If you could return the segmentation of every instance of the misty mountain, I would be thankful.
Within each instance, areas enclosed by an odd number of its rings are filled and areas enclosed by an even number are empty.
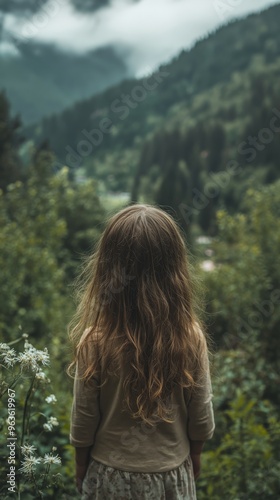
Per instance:
[[[198,42],[191,50],[183,51],[168,64],[161,66],[160,70],[166,75],[155,89],[146,92],[147,97],[129,106],[122,103],[123,96],[131,94],[134,88],[143,85],[143,79],[132,79],[124,81],[100,94],[74,105],[61,114],[54,114],[26,132],[37,142],[48,139],[55,151],[64,162],[67,152],[66,146],[70,144],[74,147],[83,138],[82,130],[98,129],[102,117],[108,117],[112,123],[112,135],[105,134],[104,139],[95,150],[95,159],[113,151],[134,146],[136,138],[140,142],[148,135],[155,132],[158,127],[167,125],[166,119],[172,111],[174,106],[189,108],[197,95],[208,92],[217,85],[229,82],[236,72],[245,72],[259,55],[264,59],[264,65],[278,60],[280,52],[280,4],[260,13],[251,15],[244,19],[232,22],[220,28],[206,38]],[[116,99],[130,111],[123,120],[121,113],[111,108]],[[82,163],[95,161],[89,156]],[[195,121],[197,117],[190,117],[190,122]]]
[[[126,65],[111,47],[102,48],[82,55],[63,52],[54,46],[30,42],[25,44],[21,42],[18,46],[19,54],[0,53],[0,89],[5,90],[12,105],[13,113],[19,113],[25,123],[35,122],[44,116],[61,111],[75,102],[91,96],[120,81],[129,75]]]
[[[248,188],[270,183],[279,178],[280,139],[276,132],[280,124],[280,98],[278,82],[280,75],[280,4],[263,12],[229,24],[197,43],[193,49],[184,51],[168,64],[160,67],[158,71],[140,79],[127,80],[52,117],[46,118],[36,125],[25,130],[26,136],[38,145],[47,140],[57,156],[57,166],[68,165],[72,174],[78,167],[83,167],[88,176],[95,178],[104,191],[130,192],[132,201],[141,200],[171,207],[182,217],[180,206],[187,212],[186,220],[192,220],[209,233],[214,230],[216,211],[221,207],[233,212],[242,209],[242,201]],[[232,164],[236,166],[237,175],[231,171]],[[194,194],[196,205],[192,207]]]
[[[6,28],[6,16],[11,15],[20,21],[24,20],[32,22],[32,16],[37,14],[41,8],[43,15],[47,0],[34,1],[30,0],[0,0],[0,91],[5,90],[13,111],[20,114],[23,122],[27,124],[38,121],[43,117],[62,111],[77,101],[83,100],[111,86],[132,75],[124,60],[115,50],[112,46],[106,46],[99,49],[89,51],[82,54],[64,50],[53,44],[42,43],[34,38],[23,38],[20,32],[12,34]],[[77,11],[86,12],[92,12],[111,3],[106,1],[92,0],[82,1],[78,0],[69,0]]]

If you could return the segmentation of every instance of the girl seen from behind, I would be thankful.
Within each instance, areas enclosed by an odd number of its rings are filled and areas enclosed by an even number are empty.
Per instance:
[[[212,402],[212,389],[209,366],[209,352],[205,334],[197,315],[193,281],[190,274],[186,248],[180,231],[172,217],[156,207],[138,204],[124,208],[110,219],[94,254],[89,258],[82,275],[82,284],[79,290],[79,305],[70,327],[70,336],[75,346],[75,357],[71,367],[75,366],[74,394],[71,418],[70,441],[76,451],[76,483],[83,499],[112,500],[126,500],[196,499],[195,481],[200,474],[200,457],[204,443],[213,436],[215,426]]]

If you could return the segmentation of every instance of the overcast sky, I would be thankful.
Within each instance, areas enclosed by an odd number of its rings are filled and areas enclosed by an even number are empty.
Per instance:
[[[42,13],[20,22],[11,16],[6,19],[6,28],[26,38],[33,38],[46,42],[54,42],[65,50],[82,52],[112,44],[122,54],[135,75],[140,76],[164,62],[168,61],[182,49],[191,47],[198,38],[205,36],[215,28],[230,19],[244,16],[245,14],[258,11],[280,2],[271,0],[140,0],[136,3],[129,0],[112,0],[110,7],[102,9],[92,14],[85,15],[78,13],[71,8],[67,0],[50,0]]]

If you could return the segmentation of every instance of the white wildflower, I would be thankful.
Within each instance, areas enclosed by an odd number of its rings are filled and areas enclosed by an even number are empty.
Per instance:
[[[50,431],[52,430],[54,426],[58,426],[59,424],[59,422],[58,422],[56,417],[50,417],[47,422],[47,423],[44,424],[43,427],[45,430]]]
[[[33,372],[37,372],[39,369],[36,358],[33,352],[29,351],[27,351],[23,353],[20,353],[18,359],[22,367],[23,368],[27,369],[31,369]]]
[[[48,365],[50,361],[49,359],[49,355],[46,347],[44,350],[44,351],[35,349],[37,357],[37,361],[41,363],[42,363],[43,366]]]
[[[26,456],[27,455],[31,455],[35,452],[37,448],[35,446],[26,444],[22,446],[21,445],[22,454]]]
[[[57,455],[55,455],[55,456],[50,453],[51,454],[45,454],[43,460],[44,464],[61,464],[61,458]]]
[[[59,422],[58,422],[56,417],[50,417],[48,423],[49,421],[50,425],[54,426],[58,426],[59,424]]]
[[[48,431],[52,431],[52,427],[53,428],[49,423],[45,423],[43,426],[44,430]]]
[[[37,458],[31,455],[32,456],[25,457],[22,463],[22,467],[19,470],[23,472],[24,473],[29,474],[33,472],[36,468],[37,465],[40,464],[42,459],[39,457]]]
[[[36,379],[44,381],[47,379],[46,375],[43,371],[39,371],[38,373],[37,371],[35,378],[36,376]]]
[[[4,364],[9,368],[13,366],[17,362],[18,358],[17,359],[16,353],[14,349],[7,346],[8,348],[5,347],[0,355],[2,359]]]
[[[57,401],[56,396],[53,394],[51,394],[51,395],[45,398],[45,401],[48,403],[56,403]]]
[[[39,362],[43,365],[49,364],[49,355],[46,347],[44,351],[35,349],[31,344],[26,341],[24,347],[24,352],[19,354],[18,359],[21,364],[23,368],[30,369],[34,372],[40,371]]]

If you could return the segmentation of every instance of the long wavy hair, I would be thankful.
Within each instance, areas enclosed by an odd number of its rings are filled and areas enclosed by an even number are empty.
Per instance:
[[[170,413],[170,399],[175,386],[187,388],[190,392],[199,386],[206,369],[205,357],[210,353],[204,328],[197,313],[196,284],[193,279],[186,246],[179,227],[170,215],[156,207],[144,204],[136,204],[125,208],[110,218],[93,255],[88,257],[78,281],[78,308],[69,326],[69,334],[75,348],[74,358],[68,369],[69,374],[81,355],[84,360],[82,378],[86,383],[102,368],[105,384],[110,375],[118,373],[124,367],[129,367],[124,383],[124,399],[127,409],[135,419],[139,418],[151,427],[158,421],[173,422]]]

